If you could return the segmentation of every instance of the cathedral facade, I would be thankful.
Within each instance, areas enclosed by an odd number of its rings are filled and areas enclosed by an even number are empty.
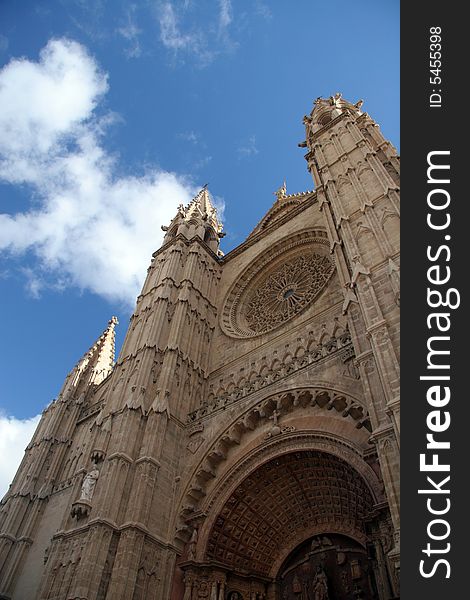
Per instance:
[[[67,377],[59,396],[46,409],[13,482],[0,507],[0,599],[27,600],[390,600],[399,598],[399,158],[360,102],[353,104],[338,95],[316,100],[311,113],[304,118],[306,159],[315,190],[291,195],[282,185],[270,210],[243,243],[224,256],[219,249],[222,227],[206,187],[164,228],[163,245],[154,253],[118,359],[114,361],[115,318]]]

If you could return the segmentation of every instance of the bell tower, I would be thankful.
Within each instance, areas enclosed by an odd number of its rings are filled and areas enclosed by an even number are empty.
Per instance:
[[[224,234],[208,191],[205,186],[186,207],[181,206],[165,233],[163,245],[154,253],[119,356],[113,369],[115,317],[111,320],[108,329],[67,378],[58,400],[47,409],[7,498],[4,529],[8,534],[3,540],[5,565],[0,590],[7,597],[34,597],[39,590],[28,589],[28,569],[44,559],[46,566],[38,598],[130,598],[135,587],[144,586],[144,597],[153,597],[155,588],[166,590],[172,581],[162,582],[160,573],[172,569],[175,558],[169,527],[173,499],[178,485],[178,471],[186,439],[185,424],[187,414],[194,409],[204,393],[212,334],[216,317],[216,298],[220,269],[218,262],[220,239]],[[33,515],[26,519],[32,526],[21,532],[32,540],[27,544],[16,542],[17,524],[23,520],[25,496],[38,506],[32,511],[37,517],[43,497],[61,490],[61,505],[67,507],[47,549],[35,543],[38,536]],[[52,456],[45,441],[59,438],[64,442]],[[79,455],[71,460],[77,439],[81,440]],[[34,552],[26,552],[33,542]],[[45,451],[48,467],[44,468]],[[43,524],[48,518],[41,514]]]
[[[334,255],[344,296],[343,313],[347,315],[358,366],[372,422],[371,441],[376,444],[395,533],[395,548],[388,554],[398,567],[399,555],[399,440],[400,422],[399,381],[399,160],[395,148],[381,134],[379,127],[369,115],[362,111],[362,100],[352,105],[338,93],[327,99],[317,98],[310,114],[304,117],[306,140],[298,145],[309,149],[305,157],[316,188],[318,201],[330,242],[330,251]]]
[[[115,435],[108,450],[109,471],[106,488],[96,502],[96,511],[104,520],[111,517],[123,529],[118,543],[106,598],[128,598],[141,577],[149,594],[163,570],[171,569],[176,557],[172,544],[173,536],[169,526],[173,499],[178,483],[178,474],[186,439],[185,425],[187,413],[194,409],[204,392],[207,375],[210,347],[216,316],[216,298],[220,269],[218,264],[219,242],[224,233],[206,187],[186,207],[180,206],[169,227],[164,227],[165,235],[162,247],[154,254],[117,363],[110,395],[101,423],[111,419],[113,431],[121,431],[122,435]],[[95,567],[100,574],[100,568],[90,564],[83,571],[82,587],[86,589],[89,569]],[[158,583],[167,594],[170,581]]]

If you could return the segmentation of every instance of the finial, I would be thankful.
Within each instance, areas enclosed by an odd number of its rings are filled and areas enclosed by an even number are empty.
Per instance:
[[[119,323],[118,318],[116,316],[112,316],[108,323],[109,326],[113,325],[111,326],[118,325]]]
[[[274,192],[274,196],[275,194],[278,201],[279,200],[286,197],[287,194],[285,193],[287,192],[286,187],[286,180],[284,179],[283,185],[277,190]]]

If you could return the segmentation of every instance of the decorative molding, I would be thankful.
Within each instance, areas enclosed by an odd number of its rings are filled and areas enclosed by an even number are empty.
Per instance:
[[[308,406],[317,406],[324,410],[335,410],[344,418],[350,418],[355,421],[357,430],[364,427],[370,432],[371,426],[369,415],[366,409],[356,401],[344,394],[324,388],[305,388],[279,393],[262,400],[238,416],[210,447],[205,450],[204,454],[187,486],[184,498],[185,506],[180,517],[185,518],[195,512],[200,500],[206,496],[208,482],[217,476],[217,471],[220,464],[226,461],[231,447],[240,445],[244,434],[266,424],[271,419],[276,422],[279,416],[289,414],[297,408],[305,410]],[[285,430],[281,436],[276,434],[281,433],[282,430],[271,436],[267,439],[274,440],[291,438],[296,432]],[[330,440],[335,438],[312,432],[299,432],[300,436],[314,437],[317,441],[324,438]],[[201,506],[202,510],[210,510],[211,506]],[[361,456],[359,451],[355,450],[357,457]],[[345,442],[338,441],[339,447]]]
[[[192,424],[197,422],[201,419],[226,408],[236,402],[287,377],[300,370],[335,357],[339,358],[344,362],[354,358],[354,351],[349,331],[338,326],[338,330],[319,338],[321,339],[308,341],[302,344],[291,353],[287,353],[280,362],[274,355],[269,367],[261,363],[256,371],[252,371],[248,377],[240,377],[236,383],[232,383],[233,379],[226,384],[224,389],[220,385],[215,393],[209,392],[208,397],[199,408],[188,414],[188,422]]]

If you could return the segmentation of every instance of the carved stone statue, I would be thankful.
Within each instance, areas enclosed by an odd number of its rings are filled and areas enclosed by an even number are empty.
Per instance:
[[[284,181],[282,186],[277,190],[273,193],[276,195],[277,200],[279,200],[286,197],[287,190],[286,187],[286,181]]]
[[[81,491],[80,500],[90,502],[92,498],[97,481],[99,476],[99,470],[95,468],[88,473],[86,475],[83,481]]]
[[[313,600],[329,600],[328,583],[326,574],[321,565],[318,565],[313,581],[312,587],[313,591]]]
[[[342,94],[338,92],[335,95],[330,98],[331,103],[333,106],[340,107],[340,103],[342,99]]]
[[[188,554],[187,556],[188,560],[194,560],[196,556],[196,548],[198,537],[198,529],[195,527],[193,530],[190,541],[189,540],[188,550]]]

